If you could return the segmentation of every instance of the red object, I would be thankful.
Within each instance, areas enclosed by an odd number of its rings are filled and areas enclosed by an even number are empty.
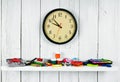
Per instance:
[[[13,62],[20,62],[22,61],[18,58],[14,58],[9,61]]]
[[[57,64],[62,64],[62,60],[57,60]]]
[[[41,58],[37,58],[37,61],[43,61],[43,59]]]
[[[83,62],[79,61],[73,61],[70,63],[74,66],[82,66],[83,64]]]

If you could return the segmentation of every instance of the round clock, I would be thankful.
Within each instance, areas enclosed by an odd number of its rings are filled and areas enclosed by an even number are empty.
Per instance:
[[[63,44],[68,42],[73,39],[73,38],[75,35],[77,31],[77,23],[75,18],[72,13],[67,10],[63,9],[62,9],[58,8],[60,9],[55,9],[51,11],[46,15],[44,20],[43,23],[43,32],[47,39],[52,42],[58,44]]]

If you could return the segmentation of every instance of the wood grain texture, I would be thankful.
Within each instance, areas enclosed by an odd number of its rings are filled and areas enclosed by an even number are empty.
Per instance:
[[[21,57],[25,59],[31,59],[35,57],[52,58],[54,58],[54,54],[59,51],[63,57],[71,58],[75,57],[79,57],[81,61],[82,60],[85,60],[91,58],[107,58],[113,60],[115,63],[118,62],[120,67],[120,55],[119,57],[120,51],[120,0],[4,0],[0,1],[0,11],[2,6],[2,12],[0,12],[0,56],[2,59],[0,58],[0,63],[2,63],[2,65],[6,65],[6,58],[19,57]],[[116,72],[98,72],[98,76],[96,72],[82,72],[84,71],[78,72],[40,72],[42,73],[31,71],[33,72],[22,72],[21,76],[19,72],[6,72],[2,71],[0,78],[1,78],[0,82],[54,82],[119,82],[120,72],[120,71]],[[68,10],[73,13],[77,21],[78,26],[78,30],[76,35],[73,39],[73,40],[66,44],[62,45],[57,45],[50,42],[46,39],[43,33],[42,28],[43,20],[46,14],[53,9],[57,9],[55,8],[64,8]],[[2,27],[1,28],[1,24],[2,22]],[[21,40],[19,39],[22,38]],[[2,45],[1,43],[2,40]],[[1,20],[2,17],[2,21]]]
[[[117,45],[119,45],[115,43],[117,43],[117,36],[116,38],[117,32],[117,20],[116,20],[118,17],[118,0],[100,0],[99,3],[99,58],[107,58],[113,60],[114,64],[117,62],[118,62],[117,51]],[[117,73],[115,72],[108,72],[104,73],[99,73],[99,77],[98,79],[100,82],[102,78],[102,82],[118,82],[117,79]],[[109,79],[106,79],[107,78]]]
[[[36,57],[39,57],[39,32],[40,16],[40,0],[22,0],[22,58],[26,59],[30,59],[30,60]],[[22,72],[22,82],[39,82],[39,72]]]
[[[80,20],[79,25],[80,23],[80,28],[79,32],[80,30],[79,34],[80,32],[79,37],[79,58],[82,60],[84,60],[92,58],[97,58],[97,43],[98,33],[97,35],[98,27],[98,0],[80,0],[80,18],[79,18]],[[97,82],[97,72],[80,72],[79,74],[79,78],[81,82],[93,82],[93,81]]]
[[[65,59],[65,57],[68,58],[73,58],[78,57],[78,46],[79,48],[78,44],[79,46],[78,42],[78,38],[79,34],[78,36],[79,32],[78,34],[79,26],[78,22],[79,20],[79,0],[60,0],[60,8],[63,8],[68,10],[69,11],[75,16],[77,23],[78,26],[76,27],[78,28],[77,31],[77,32],[74,38],[69,42],[63,45],[60,45],[60,51]],[[78,76],[78,72],[60,72],[60,82],[78,82],[79,81]],[[68,79],[69,78],[71,79]]]
[[[41,3],[41,28],[40,26],[41,32],[41,57],[46,58],[56,58],[54,56],[56,52],[59,52],[59,45],[52,43],[46,39],[46,38],[43,33],[43,28],[42,30],[43,26],[42,27],[44,18],[47,14],[49,12],[54,9],[58,8],[59,6],[59,1],[55,0],[42,0]],[[49,82],[47,81],[52,82],[59,82],[58,79],[58,72],[41,72],[41,82]]]
[[[117,20],[116,22],[117,22],[117,29],[116,28],[117,36],[116,37],[117,37],[117,43],[118,45],[117,46],[118,65],[120,67],[120,55],[119,55],[120,54],[120,1],[118,0],[117,5],[118,7],[116,9],[117,9],[117,17],[116,20]],[[118,74],[117,80],[118,80],[118,82],[119,82],[120,79],[120,71],[119,70],[117,74]],[[120,69],[119,69],[120,70]]]
[[[20,4],[20,0],[3,0],[2,3],[2,65],[6,65],[6,58],[19,57],[20,57],[20,10],[21,6]],[[14,82],[20,82],[20,72],[2,72],[2,82],[13,82],[13,78],[14,80]],[[16,76],[15,80],[13,76],[12,77],[11,75],[12,75]]]
[[[2,19],[1,14],[2,14],[1,10],[1,6],[2,6],[1,0],[0,1],[0,6],[1,4],[0,9],[0,82],[1,80],[1,75],[2,77],[1,73],[2,74],[1,68],[2,62],[1,64],[2,60],[2,23],[1,25]]]

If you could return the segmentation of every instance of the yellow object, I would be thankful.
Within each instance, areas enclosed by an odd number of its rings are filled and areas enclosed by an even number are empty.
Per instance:
[[[87,66],[92,67],[98,67],[98,65],[96,64],[87,64]]]
[[[40,65],[36,64],[31,64],[31,66],[40,67]]]
[[[62,67],[62,65],[60,64],[55,64],[57,65],[52,65],[52,67]]]

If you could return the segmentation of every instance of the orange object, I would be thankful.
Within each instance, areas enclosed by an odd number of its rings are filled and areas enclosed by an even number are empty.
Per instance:
[[[55,56],[56,59],[60,58],[60,54],[58,53],[56,53]]]
[[[47,66],[52,66],[52,64],[50,63],[46,63]]]

